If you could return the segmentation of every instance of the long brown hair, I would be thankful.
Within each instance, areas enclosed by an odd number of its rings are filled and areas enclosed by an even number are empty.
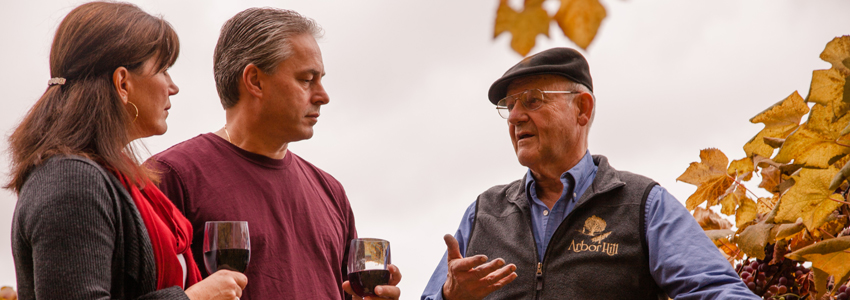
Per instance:
[[[112,82],[113,72],[119,67],[137,71],[146,60],[153,57],[160,72],[174,64],[179,52],[179,41],[171,25],[161,18],[148,14],[133,4],[109,2],[92,2],[81,5],[70,12],[59,25],[50,52],[50,77],[61,77],[67,80],[65,84],[49,86],[9,138],[11,161],[11,180],[5,187],[19,193],[29,173],[52,156],[73,154],[89,158],[111,169],[126,175],[136,182],[149,177],[150,172],[140,165],[130,141],[129,131],[134,118],[125,107]]]

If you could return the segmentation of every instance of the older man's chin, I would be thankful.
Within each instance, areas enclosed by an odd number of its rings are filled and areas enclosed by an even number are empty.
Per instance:
[[[526,167],[528,167],[534,164],[538,157],[537,153],[529,153],[533,151],[531,151],[523,149],[519,149],[516,153],[517,159],[520,164]]]

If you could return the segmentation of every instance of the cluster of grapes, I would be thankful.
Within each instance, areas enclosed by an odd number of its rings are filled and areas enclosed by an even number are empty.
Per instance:
[[[850,291],[848,291],[848,287],[845,285],[841,285],[838,289],[835,295],[835,299],[838,300],[848,300],[849,297],[850,299]]]
[[[745,260],[736,266],[736,269],[746,285],[750,290],[766,299],[795,300],[800,299],[800,285],[806,277],[810,270],[804,266],[799,262],[783,258],[780,263],[770,265],[773,255],[773,247],[767,247],[766,252],[766,256],[764,260],[755,259],[751,260]]]

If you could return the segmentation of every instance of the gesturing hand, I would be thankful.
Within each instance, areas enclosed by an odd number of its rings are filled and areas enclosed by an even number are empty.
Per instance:
[[[448,273],[446,282],[443,286],[443,295],[445,300],[455,300],[482,299],[491,293],[503,287],[514,280],[518,276],[515,272],[516,266],[512,264],[505,265],[505,261],[500,258],[487,262],[487,257],[483,255],[478,255],[465,258],[462,257],[457,240],[452,235],[446,234],[444,238],[447,248]]]
[[[366,296],[365,300],[380,299],[399,299],[400,295],[400,290],[397,286],[401,279],[401,274],[399,269],[395,265],[389,264],[388,269],[390,272],[390,279],[387,285],[380,285],[375,288],[375,293],[379,296],[377,297]],[[343,290],[352,295],[352,300],[363,300],[364,298],[359,297],[352,289],[349,280],[342,283]]]

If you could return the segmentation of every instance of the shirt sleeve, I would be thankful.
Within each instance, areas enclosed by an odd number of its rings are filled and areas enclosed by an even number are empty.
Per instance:
[[[112,260],[116,237],[114,203],[105,180],[94,166],[72,160],[63,160],[56,164],[52,170],[31,175],[19,200],[23,207],[15,221],[22,236],[30,248],[32,274],[34,295],[21,295],[23,299],[110,299]],[[22,257],[16,248],[16,264]],[[21,290],[22,294],[28,291]]]
[[[706,235],[693,217],[678,200],[662,187],[655,186],[648,197],[645,210],[647,226],[646,238],[648,245],[650,272],[657,283],[671,298],[680,299],[761,299],[749,290],[720,251]]]
[[[187,205],[188,196],[183,182],[179,174],[171,165],[164,161],[159,160],[155,157],[151,157],[143,164],[146,166],[156,171],[159,176],[159,181],[156,185],[164,195],[185,215],[188,208]]]
[[[443,300],[442,289],[447,277],[448,268],[447,263],[447,252],[445,252],[434,272],[428,282],[419,300]],[[471,204],[467,209],[461,222],[459,227],[454,236],[458,242],[460,251],[463,256],[465,254],[476,212],[476,201]]]
[[[348,281],[348,265],[349,255],[350,255],[348,246],[352,240],[358,238],[355,223],[355,219],[353,211],[350,206],[351,205],[347,205],[348,215],[348,233],[346,241],[343,246],[344,250],[343,249],[344,254],[341,263],[341,268],[342,273],[341,275],[342,281]],[[341,283],[340,284],[340,292],[342,293],[343,299],[350,300],[354,298],[349,294],[342,290]],[[346,195],[343,190],[343,197],[345,197],[345,203],[349,204],[349,202]]]

